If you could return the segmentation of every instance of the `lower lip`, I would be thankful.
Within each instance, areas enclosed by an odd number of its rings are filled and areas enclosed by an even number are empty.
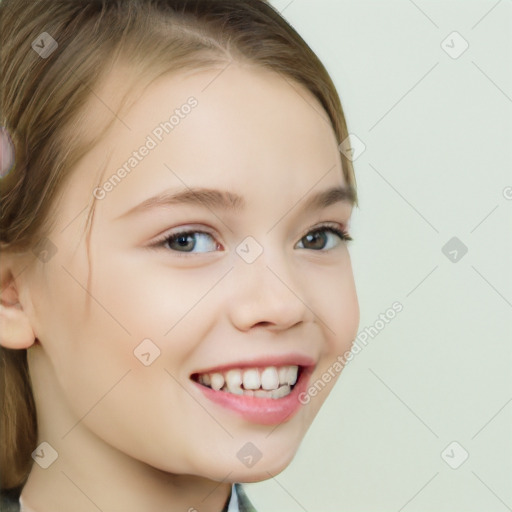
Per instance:
[[[195,385],[199,387],[203,394],[211,401],[242,416],[245,420],[262,425],[274,425],[286,422],[294,416],[302,405],[298,397],[307,388],[312,368],[303,368],[298,380],[291,392],[287,396],[277,399],[253,397],[221,391],[217,391],[193,381]]]

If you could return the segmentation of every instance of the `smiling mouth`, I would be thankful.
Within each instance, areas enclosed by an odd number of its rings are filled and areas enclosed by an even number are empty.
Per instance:
[[[249,396],[257,398],[278,399],[285,397],[291,393],[300,377],[303,370],[302,366],[292,365],[286,365],[282,366],[275,366],[247,368],[232,369],[220,372],[202,373],[196,373],[191,376],[191,379],[201,385],[216,391],[224,392],[229,394]]]

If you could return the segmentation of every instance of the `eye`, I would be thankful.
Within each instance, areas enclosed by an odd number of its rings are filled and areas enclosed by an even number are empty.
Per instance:
[[[353,240],[347,232],[335,225],[322,225],[310,231],[299,241],[311,246],[302,248],[308,249],[328,251],[338,245],[335,240],[333,245],[332,243],[325,247],[328,240],[328,234],[332,235],[336,235],[337,238],[342,241],[351,241]]]
[[[222,246],[216,242],[212,234],[204,231],[196,230],[184,230],[174,233],[168,234],[156,241],[149,247],[157,249],[162,248],[169,249],[181,256],[185,256],[191,253],[198,253],[213,252],[217,250],[222,250]],[[337,237],[341,242],[353,240],[347,232],[335,225],[322,225],[308,232],[301,238],[300,243],[303,243],[303,247],[298,247],[305,249],[327,251],[339,245],[335,240],[329,244],[329,234],[332,240]]]
[[[162,239],[156,241],[152,246],[155,248],[168,248],[175,252],[187,253],[202,252],[212,252],[222,247],[216,241],[215,243],[213,236],[209,233],[202,231],[188,230],[190,231],[183,231],[167,235]],[[213,242],[208,243],[208,239],[212,240]],[[208,246],[213,249],[208,250]]]

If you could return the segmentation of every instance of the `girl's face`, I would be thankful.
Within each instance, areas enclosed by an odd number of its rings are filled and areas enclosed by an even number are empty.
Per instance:
[[[304,88],[270,71],[232,63],[228,68],[165,76],[151,84],[94,149],[77,164],[57,205],[57,220],[46,243],[44,256],[25,275],[30,278],[30,319],[39,342],[28,351],[38,410],[40,441],[47,441],[60,453],[94,457],[96,452],[143,462],[166,472],[204,476],[214,480],[253,481],[267,478],[286,467],[339,374],[331,366],[352,344],[359,322],[359,310],[349,253],[344,241],[328,227],[347,228],[353,204],[334,193],[324,197],[324,204],[309,201],[329,189],[345,186],[336,139],[328,117],[316,99]],[[91,99],[86,121],[93,127],[107,121],[119,87],[115,73]],[[83,235],[88,207],[94,195],[96,204],[89,238]],[[305,400],[305,391],[316,382],[319,392]],[[278,391],[253,390],[261,385]],[[225,385],[227,379],[230,391],[214,389]],[[330,369],[331,380],[320,378]]]

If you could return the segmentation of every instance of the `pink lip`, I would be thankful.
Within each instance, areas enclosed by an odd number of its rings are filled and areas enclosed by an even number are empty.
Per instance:
[[[297,382],[289,395],[278,399],[252,397],[243,395],[238,395],[222,391],[216,391],[200,384],[198,382],[192,381],[209,400],[241,416],[248,421],[263,425],[274,425],[282,423],[291,419],[297,412],[302,405],[298,398],[300,394],[306,390],[308,386],[310,376],[314,369],[314,365],[309,365],[302,368]],[[230,366],[227,368],[238,368],[248,366],[253,367],[264,366],[281,366],[273,359],[273,364],[269,364],[268,362],[256,361],[244,366]]]

